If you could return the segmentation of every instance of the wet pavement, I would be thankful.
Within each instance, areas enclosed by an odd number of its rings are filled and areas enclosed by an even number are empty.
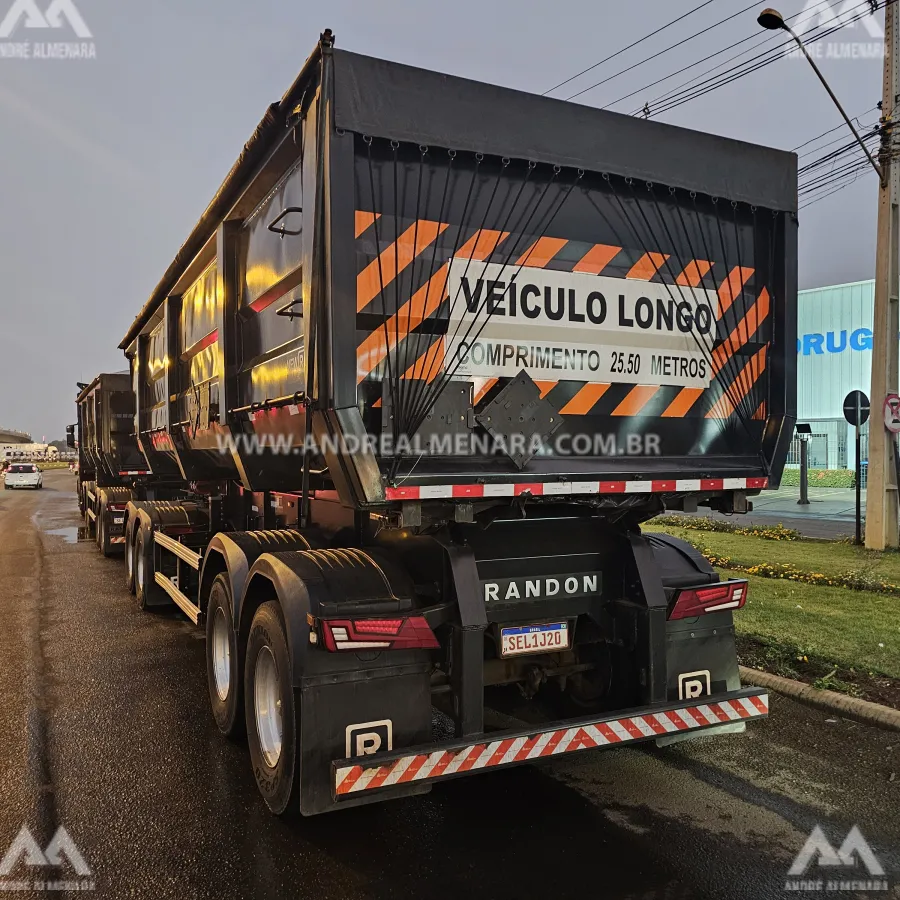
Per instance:
[[[292,822],[272,818],[258,798],[244,745],[223,740],[213,725],[206,696],[203,635],[177,612],[141,613],[125,589],[122,561],[101,559],[92,542],[79,541],[73,477],[67,472],[50,472],[43,491],[0,493],[0,857],[25,823],[43,848],[62,823],[90,866],[94,896],[114,898],[434,898],[782,898],[789,864],[817,823],[837,846],[854,823],[859,826],[894,885],[900,885],[900,735],[848,723],[774,696],[771,718],[742,735],[703,739],[661,750],[651,747],[580,753],[565,759],[442,783],[426,796]],[[19,862],[9,877],[32,878],[44,869]],[[64,865],[47,873],[72,880],[71,867]]]

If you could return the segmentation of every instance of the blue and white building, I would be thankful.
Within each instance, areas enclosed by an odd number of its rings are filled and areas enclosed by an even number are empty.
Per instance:
[[[813,435],[810,444],[810,467],[840,469],[855,467],[854,428],[846,423],[842,410],[843,400],[849,391],[859,389],[869,397],[874,299],[874,279],[853,283],[800,291],[798,297],[798,422],[810,423]],[[867,459],[867,425],[864,429],[862,459]],[[788,463],[797,465],[796,440]]]

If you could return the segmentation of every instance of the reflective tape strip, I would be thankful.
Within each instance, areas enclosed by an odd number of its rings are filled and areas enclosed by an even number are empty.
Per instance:
[[[648,737],[654,736],[655,732],[653,728],[647,723],[643,717],[635,717],[630,720],[638,729],[643,734]]]
[[[425,753],[404,756],[381,765],[366,767],[349,760],[335,766],[334,790],[337,797],[414,781],[420,782],[456,774],[601,747],[651,739],[662,734],[689,731],[716,725],[725,722],[762,717],[768,714],[768,696],[764,692],[745,698],[722,700],[655,713],[651,712],[560,729],[472,744],[457,748],[437,749]]]
[[[474,753],[476,748],[472,746],[469,746],[459,753],[453,755],[453,759],[448,765],[445,770],[445,774],[452,774],[459,770],[462,765],[466,762],[470,755]]]
[[[688,493],[728,490],[763,489],[768,486],[768,478],[684,479],[637,481],[549,482],[507,484],[468,484],[386,487],[385,492],[387,501],[442,499],[455,499],[469,497],[506,497],[530,494],[534,496],[559,496],[580,494]]]
[[[483,496],[487,497],[494,496],[513,496],[515,489],[513,484],[486,484],[484,487],[484,491]]]
[[[451,498],[453,495],[453,487],[450,485],[444,485],[442,486],[424,486],[419,489],[420,499],[432,499]]]
[[[661,729],[661,732],[668,732],[677,731],[678,729],[674,722],[664,714],[654,714],[653,717]]]

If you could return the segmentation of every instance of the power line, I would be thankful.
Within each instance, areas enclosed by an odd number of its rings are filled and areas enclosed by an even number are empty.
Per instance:
[[[832,158],[853,150],[859,146],[858,142],[854,139],[835,150],[824,152],[822,156],[811,162],[805,164],[798,169],[801,175],[817,167]],[[867,131],[862,137],[863,141],[866,142],[879,135],[881,129],[877,128],[876,129]],[[847,136],[846,134],[832,143],[842,140],[847,141]],[[819,149],[819,152],[825,151],[825,148],[830,145],[825,145]]]
[[[848,162],[844,163],[839,167],[810,179],[798,189],[798,196],[808,195],[823,186],[837,182],[840,179],[862,167],[871,165],[867,159],[858,157]]]
[[[783,50],[794,43],[791,39],[743,61],[699,86],[692,88],[702,78],[745,56],[755,48],[772,41],[772,37],[765,36],[747,48],[654,99],[640,111],[662,104],[662,109],[653,109],[654,115],[668,111],[752,73],[787,55]],[[853,141],[825,154],[800,168],[799,174],[808,176],[798,187],[798,195],[808,198],[798,209],[803,209],[855,183],[871,164],[864,156],[848,160],[844,158],[859,153],[859,145]],[[710,4],[713,0],[707,0],[687,12],[544,92],[548,94],[586,74],[692,15]],[[666,48],[568,97],[572,100],[719,26],[756,7],[755,3]],[[603,108],[607,108],[674,77],[754,39],[755,35],[750,35],[614,101]],[[895,0],[865,0],[850,9],[865,8],[852,17],[807,38],[804,43],[825,38],[844,27],[882,8]],[[842,122],[792,149],[793,153],[814,144],[843,127]],[[839,136],[823,145],[806,150],[799,158],[823,151],[844,139]],[[863,125],[860,119],[878,108],[872,106],[854,119],[861,129],[871,128],[875,123]],[[869,144],[879,137],[879,129],[864,136],[863,141]],[[826,172],[815,171],[831,163],[831,168]],[[818,5],[827,4],[830,0],[819,0]],[[798,18],[801,12],[786,21]]]
[[[773,40],[771,36],[766,36],[752,46],[709,69],[699,75],[687,80],[670,91],[644,104],[641,110],[654,109],[656,105],[688,92],[680,89],[689,87],[707,75],[726,65],[730,62],[739,58],[763,43]],[[679,69],[619,98],[603,107],[604,109],[609,108],[646,90],[670,79],[714,58],[722,53],[752,39],[755,35],[743,39],[731,45]],[[768,50],[746,61],[748,63],[763,56]]]
[[[770,51],[760,54],[743,63],[733,67],[708,83],[692,91],[681,91],[681,96],[675,95],[659,109],[653,110],[654,114],[661,114],[700,97],[756,71],[780,59],[787,54],[782,49],[793,43],[791,39]],[[865,7],[864,11],[837,25],[809,37],[807,41],[820,40],[853,23],[870,12],[869,0],[865,0],[850,8]],[[886,0],[880,0],[878,8],[883,8]],[[896,0],[887,0],[888,3]]]
[[[798,195],[805,200],[798,209],[803,209],[833,194],[855,182],[863,175],[873,170],[868,159],[858,154],[855,159],[843,164],[838,168],[825,173],[821,173],[805,181],[798,190]],[[848,152],[858,152],[859,148],[855,143],[846,145]],[[869,144],[879,133],[874,133],[863,139]],[[898,155],[895,151],[891,159],[896,159]]]
[[[827,186],[827,189],[823,189],[818,193],[807,198],[798,206],[798,214],[802,210],[804,210],[827,197],[832,195],[854,184],[867,174],[864,168],[855,171],[850,178],[842,182]]]
[[[655,59],[671,50],[682,46],[688,42],[741,15],[759,6],[757,1],[729,16],[701,30],[690,35],[683,40],[670,45],[652,56],[644,59],[566,98],[568,100],[572,100],[626,73],[643,65],[651,59]]]
[[[841,123],[797,146],[792,148],[791,152],[795,152],[834,132],[835,131],[844,127],[845,123],[841,122]],[[855,117],[854,118],[858,125],[861,117],[879,108],[874,106]]]
[[[844,134],[828,142],[817,147],[812,147],[803,153],[798,155],[798,159],[803,159],[813,153],[819,152],[845,139]],[[874,122],[864,123],[860,120],[863,115],[851,118],[855,122],[861,131],[868,131],[878,126],[877,120]],[[831,131],[846,127],[844,122]],[[826,135],[824,134],[805,143],[808,144]]]
[[[805,202],[800,205],[798,211],[806,208],[848,187],[857,181],[861,177],[870,172],[874,174],[874,171],[868,161],[864,161],[854,172],[851,172],[844,176],[843,183],[837,181],[833,184],[823,185],[815,191],[810,192]],[[898,157],[895,155],[892,159],[896,160]]]
[[[668,111],[752,73],[786,56],[785,48],[794,46],[793,39],[788,39],[781,44],[744,62],[727,70],[706,84],[691,90],[682,91],[669,97],[660,109],[655,110],[656,114]],[[820,40],[861,18],[866,13],[860,13],[846,21],[817,34],[810,36],[809,40]],[[868,0],[853,7],[860,6],[868,6]]]
[[[802,204],[798,208],[798,212],[809,207],[842,190],[856,182],[862,173],[858,173],[854,178],[842,185],[835,187],[807,202]]]
[[[793,39],[788,39],[782,43],[750,58],[726,70],[704,84],[693,88],[687,86],[694,84],[704,75],[719,69],[724,65],[745,55],[751,48],[733,56],[704,73],[683,83],[684,90],[675,89],[655,99],[656,108],[650,103],[644,105],[645,116],[648,108],[655,114],[665,112],[755,71],[787,55],[783,49],[793,46]],[[865,10],[851,18],[810,37],[809,40],[819,40],[852,23],[863,17]],[[695,63],[612,102],[611,106],[650,87],[691,68],[699,63]],[[852,9],[862,6],[870,10],[869,0],[857,4]]]
[[[643,107],[639,110],[632,111],[631,115],[635,115],[646,107],[655,108],[660,102],[668,99],[682,88],[689,87],[704,77],[720,69],[729,63],[739,58],[762,44],[774,40],[770,34],[759,38],[753,45],[697,75],[685,81],[668,91],[645,103]],[[705,57],[664,76],[639,89],[612,102],[606,106],[611,107],[649,88],[664,82],[720,55],[725,52],[751,40],[759,35],[751,35]]]
[[[800,175],[802,182],[800,190],[805,190],[809,184],[821,179],[830,177],[835,171],[835,167],[839,162],[843,163],[843,158],[856,156],[860,149],[855,141],[842,148],[826,155],[800,170]],[[874,146],[877,142],[871,138],[880,138],[879,133],[875,133],[863,139],[868,148]],[[865,161],[871,165],[867,157],[863,154],[862,158],[858,157],[853,162]],[[827,167],[830,163],[831,167],[828,171],[823,171],[823,167]]]
[[[697,66],[753,39],[758,38],[752,45],[694,76],[649,101],[639,110],[632,111],[631,115],[636,115],[645,108],[655,109],[658,104],[666,102],[683,93],[682,89],[691,87],[706,76],[718,71],[729,63],[739,59],[756,48],[766,43],[771,44],[776,38],[771,34],[761,35],[754,33],[738,41],[657,80],[609,104],[610,107],[634,95],[664,82]],[[819,0],[812,8],[825,4],[829,4],[831,0]],[[740,65],[749,63],[754,59],[760,58],[763,54],[755,56]],[[797,18],[802,14],[801,13],[788,17],[787,21]]]
[[[680,16],[616,52],[583,70],[542,93],[541,96],[545,96],[585,74],[604,64],[665,30],[673,25],[682,21],[694,13],[711,4],[715,0],[706,0],[704,2]]]

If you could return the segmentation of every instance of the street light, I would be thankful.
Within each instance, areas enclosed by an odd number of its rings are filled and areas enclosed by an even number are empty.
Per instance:
[[[877,174],[883,188],[886,184],[885,174],[881,166],[877,163],[849,118],[832,90],[801,40],[786,23],[781,13],[771,8],[765,8],[758,17],[758,24],[767,30],[784,30],[793,38],[825,88]]]

